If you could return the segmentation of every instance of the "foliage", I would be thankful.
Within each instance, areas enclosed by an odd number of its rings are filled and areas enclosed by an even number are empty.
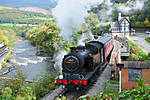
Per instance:
[[[39,28],[34,28],[30,30],[28,31],[30,31],[28,35],[26,36],[28,40],[29,39],[30,40],[32,44],[36,45],[36,46],[41,48],[41,50],[43,50],[46,54],[46,56],[54,56],[52,55],[56,52],[65,45],[65,46],[69,45],[68,43],[64,44],[62,43],[65,43],[65,40],[57,34],[60,32],[60,29],[56,27],[56,23],[52,21],[51,22],[39,25],[40,26],[36,26]]]
[[[5,57],[5,61],[8,62],[12,59],[12,52],[11,52]]]
[[[30,26],[23,26],[9,25],[0,25],[1,29],[2,30],[4,35],[5,35],[5,38],[6,36],[9,41],[8,42],[8,46],[10,47],[14,47],[14,42],[18,40],[19,40],[19,36],[22,34],[23,30],[24,30]]]
[[[50,75],[46,74],[46,75],[42,77],[39,81],[29,85],[32,86],[35,92],[35,95],[38,100],[42,97],[44,96],[51,91],[57,88],[57,87],[54,82],[55,82],[56,74],[52,74]]]
[[[92,34],[96,35],[100,33],[99,26],[99,19],[98,15],[93,13],[94,12],[90,12],[90,13],[86,19],[85,20],[85,21],[90,27]]]
[[[13,95],[17,95],[15,94],[22,90],[23,86],[25,82],[26,77],[25,74],[24,74],[20,71],[16,71],[17,74],[16,75],[14,78],[16,79],[13,80],[9,80],[7,85],[6,83],[6,86],[11,87]]]
[[[130,14],[130,18],[132,25],[131,23],[131,27],[146,28],[150,28],[150,23],[148,22],[150,19],[150,0],[147,0],[144,6],[144,9],[135,11],[134,12]]]
[[[50,15],[45,15],[41,13],[33,12],[24,11],[13,8],[12,9],[6,8],[4,9],[0,9],[0,23],[6,23],[21,24],[37,24],[42,23],[49,20],[52,20],[52,16]]]
[[[129,99],[127,98],[132,99],[140,99],[141,100],[150,98],[150,88],[149,84],[145,84],[144,86],[144,82],[148,82],[143,80],[144,79],[139,78],[138,80],[137,78],[137,88],[132,90],[126,90],[121,92],[120,94],[121,96],[120,97],[124,99]]]
[[[129,40],[128,41],[128,42],[130,46],[130,55],[128,59],[126,60],[131,61],[148,61],[148,56],[142,49],[138,47],[138,45]]]
[[[4,34],[0,28],[0,41],[3,41],[4,43],[4,44],[8,45],[8,39],[7,39],[5,35],[4,37]]]
[[[142,22],[137,21],[135,24],[135,26],[139,28],[143,28],[144,27],[144,23]]]
[[[10,66],[8,65],[10,64],[4,61],[3,63],[2,61],[2,66],[1,64],[2,68],[8,67],[6,66]]]
[[[118,89],[116,89],[113,87],[112,86],[110,83],[106,83],[106,85],[103,91],[103,93],[107,94],[112,93],[115,95],[118,95]]]
[[[12,80],[8,80],[5,84],[1,85],[3,84],[0,85],[1,90],[0,88],[0,100],[2,97],[2,100],[7,100],[5,99],[10,100],[40,100],[40,98],[44,96],[52,90],[53,90],[57,87],[54,82],[55,82],[56,74],[53,74],[49,75],[46,73],[44,77],[43,75],[39,81],[27,84],[26,85],[25,79],[26,81],[26,75],[21,72],[22,71],[17,71],[17,75]]]
[[[106,83],[113,84],[119,84],[119,81],[115,80],[111,80]]]
[[[150,44],[150,38],[148,36],[146,39],[145,37],[145,41],[149,42]]]
[[[88,96],[80,98],[80,100],[100,100],[98,99],[107,100],[105,99],[110,100],[108,99],[117,100],[121,100],[119,99],[124,100],[149,100],[150,96],[150,85],[148,84],[143,84],[146,82],[148,83],[149,80],[145,80],[145,82],[143,79],[139,78],[138,80],[137,78],[137,88],[132,90],[125,90],[121,92],[116,93],[118,94],[110,93],[106,93],[102,92],[98,93],[95,97],[92,97]]]

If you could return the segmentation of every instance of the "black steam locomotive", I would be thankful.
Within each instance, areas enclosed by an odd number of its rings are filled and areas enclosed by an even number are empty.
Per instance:
[[[105,35],[95,40],[89,42],[85,44],[85,46],[70,47],[71,51],[69,54],[65,55],[63,59],[62,66],[63,70],[62,71],[63,75],[55,79],[57,80],[55,81],[57,85],[62,85],[66,87],[76,87],[78,88],[83,87],[88,85],[89,81],[94,74],[108,59],[109,58],[114,46],[113,44],[112,36],[108,34],[105,34]]]

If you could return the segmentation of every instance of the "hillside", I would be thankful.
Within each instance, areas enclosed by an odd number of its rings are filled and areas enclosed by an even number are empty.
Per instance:
[[[35,12],[30,12],[32,11],[27,8],[28,11],[23,11],[16,8],[9,7],[5,7],[1,6],[0,9],[0,23],[5,23],[20,24],[38,24],[52,19],[52,16],[50,15],[44,15],[47,13],[48,14],[50,14],[50,12],[48,12],[48,11],[41,8],[37,8],[37,10],[34,6],[33,8],[35,9],[31,10]],[[30,9],[32,8],[31,6]],[[43,14],[44,12],[45,14]]]
[[[21,7],[17,9],[25,11],[34,12],[41,13],[47,15],[51,15],[51,9],[48,9],[48,10],[38,7]]]
[[[53,1],[55,0],[1,0],[0,2],[0,6],[4,6],[17,7],[32,6],[37,7],[52,8],[56,6],[56,2]]]

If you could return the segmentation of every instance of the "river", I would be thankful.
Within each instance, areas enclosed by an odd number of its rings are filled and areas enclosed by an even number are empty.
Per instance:
[[[32,46],[29,41],[24,39],[25,38],[21,38],[20,41],[17,41],[13,44],[15,44],[14,49],[12,53],[12,60],[10,62],[10,66],[15,65],[15,68],[18,68],[5,75],[5,77],[14,77],[15,74],[16,76],[16,70],[19,70],[27,76],[27,80],[39,80],[41,76],[43,76],[46,71],[49,74],[51,74],[52,70],[54,71],[55,70],[51,68],[53,68],[51,64],[47,60],[46,61],[47,57],[36,56],[36,47]]]

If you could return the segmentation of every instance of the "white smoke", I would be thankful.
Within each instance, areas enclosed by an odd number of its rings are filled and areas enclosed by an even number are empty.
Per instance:
[[[85,45],[84,40],[88,39],[93,40],[94,38],[93,34],[91,32],[89,25],[86,24],[86,28],[87,32],[83,33],[82,34],[79,39],[78,41],[78,45],[83,45],[84,46]]]
[[[65,37],[64,38],[69,40],[69,39],[72,34],[73,29],[79,28],[82,24],[87,16],[88,16],[88,12],[87,12],[91,7],[92,6],[96,6],[96,5],[101,3],[105,0],[58,0],[57,5],[53,10],[52,8],[52,12],[57,21],[57,25],[61,30],[61,31],[60,35]]]
[[[59,51],[55,54],[54,55],[53,57],[55,61],[54,68],[60,73],[62,73],[62,61],[65,54],[66,56],[67,52],[65,50],[61,50]]]
[[[132,11],[139,10],[140,10],[144,7],[144,3],[149,0],[129,0],[125,5],[121,5],[117,7],[118,10],[124,13],[128,13]]]

